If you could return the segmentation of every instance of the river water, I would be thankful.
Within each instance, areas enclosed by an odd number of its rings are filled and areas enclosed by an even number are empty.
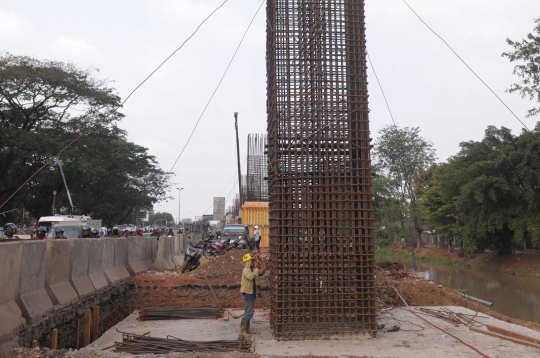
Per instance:
[[[447,287],[462,291],[471,296],[479,298],[493,303],[492,309],[504,315],[511,317],[529,321],[540,321],[540,278],[516,276],[509,274],[488,271],[472,268],[455,267],[455,273],[451,266],[435,264],[430,262],[417,262],[420,271],[426,271],[429,279]],[[412,267],[412,260],[407,261],[397,255],[386,254],[377,256],[377,261],[402,261],[407,267]]]

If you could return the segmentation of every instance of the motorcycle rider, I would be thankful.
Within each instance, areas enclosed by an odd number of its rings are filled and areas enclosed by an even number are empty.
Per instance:
[[[81,238],[92,238],[91,231],[92,229],[90,225],[84,225],[82,228],[82,233],[80,237]]]
[[[99,235],[99,230],[95,228],[94,227],[91,231],[91,235],[93,238],[97,238],[101,237]]]
[[[18,236],[15,236],[17,229],[16,225],[13,223],[8,223],[4,225],[4,234],[6,239],[11,240],[15,240],[19,239]]]
[[[31,240],[45,240],[47,239],[46,234],[47,236],[47,228],[42,226],[39,226],[36,231],[36,236]]]
[[[57,228],[59,229],[55,229],[55,239],[66,239],[68,238],[64,236],[64,229],[62,228]]]

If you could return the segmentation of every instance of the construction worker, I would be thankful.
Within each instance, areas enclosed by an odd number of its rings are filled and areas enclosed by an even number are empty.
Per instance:
[[[250,320],[252,319],[254,312],[255,300],[257,296],[257,290],[255,277],[259,274],[265,273],[260,271],[260,263],[255,261],[253,256],[248,253],[244,255],[242,260],[245,265],[242,274],[240,291],[243,295],[245,302],[245,312],[241,322],[240,335],[246,337],[252,334],[257,334],[250,329]]]
[[[259,251],[260,249],[260,239],[261,241],[260,233],[258,225],[255,225],[254,228],[254,234],[253,232],[255,243],[255,251]]]
[[[45,227],[39,226],[36,231],[36,236],[31,240],[46,240],[47,238],[47,228]]]

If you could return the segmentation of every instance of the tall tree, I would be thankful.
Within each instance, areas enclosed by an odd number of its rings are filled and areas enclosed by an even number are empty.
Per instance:
[[[399,221],[403,230],[406,226],[405,221],[409,218],[412,222],[413,232],[419,248],[423,246],[421,234],[422,230],[419,220],[419,214],[417,204],[417,197],[414,188],[414,181],[420,169],[426,169],[433,164],[436,158],[432,143],[423,138],[418,127],[405,127],[401,128],[395,125],[389,125],[382,128],[379,132],[379,137],[374,146],[374,160],[378,168],[379,174],[384,179],[390,198],[396,200],[399,210]]]
[[[461,151],[440,168],[430,187],[437,195],[423,195],[421,202],[424,209],[430,212],[426,215],[443,229],[446,224],[453,226],[461,240],[465,253],[472,254],[489,249],[501,253],[510,253],[514,245],[538,245],[540,238],[540,154],[540,143],[528,133],[524,131],[518,136],[514,136],[509,129],[490,126],[486,131],[483,140],[479,142],[472,141],[461,143]],[[540,131],[540,125],[537,125],[535,131]]]
[[[528,98],[540,103],[540,18],[533,20],[536,24],[533,33],[528,33],[527,38],[517,42],[507,39],[507,43],[513,47],[513,51],[509,51],[502,54],[503,57],[507,57],[512,62],[518,62],[515,67],[513,73],[522,79],[519,83],[513,84],[508,90],[509,93],[517,92],[524,98]],[[528,111],[527,117],[531,117],[540,113],[540,107],[535,107]]]
[[[120,99],[105,81],[94,79],[91,71],[81,69],[72,64],[50,61],[42,61],[32,58],[5,54],[0,57],[0,204],[12,195],[26,180],[83,131],[91,130],[61,154],[67,181],[79,213],[88,213],[97,218],[101,218],[109,225],[126,220],[135,208],[151,209],[153,204],[166,198],[166,191],[169,185],[169,176],[160,169],[154,157],[150,156],[146,149],[126,140],[126,133],[118,128],[117,123],[124,116],[113,109],[120,105]],[[58,191],[56,209],[68,206],[62,181],[52,165],[36,176],[13,197],[2,210],[18,207],[22,204],[36,217],[52,214],[52,191]]]

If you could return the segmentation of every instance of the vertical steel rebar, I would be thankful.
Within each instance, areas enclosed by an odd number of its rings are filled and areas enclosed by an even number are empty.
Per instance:
[[[268,177],[270,212],[271,327],[276,337],[283,340],[320,338],[343,334],[374,333],[376,329],[376,300],[374,273],[374,227],[369,130],[364,11],[364,0],[267,0],[267,53]]]

